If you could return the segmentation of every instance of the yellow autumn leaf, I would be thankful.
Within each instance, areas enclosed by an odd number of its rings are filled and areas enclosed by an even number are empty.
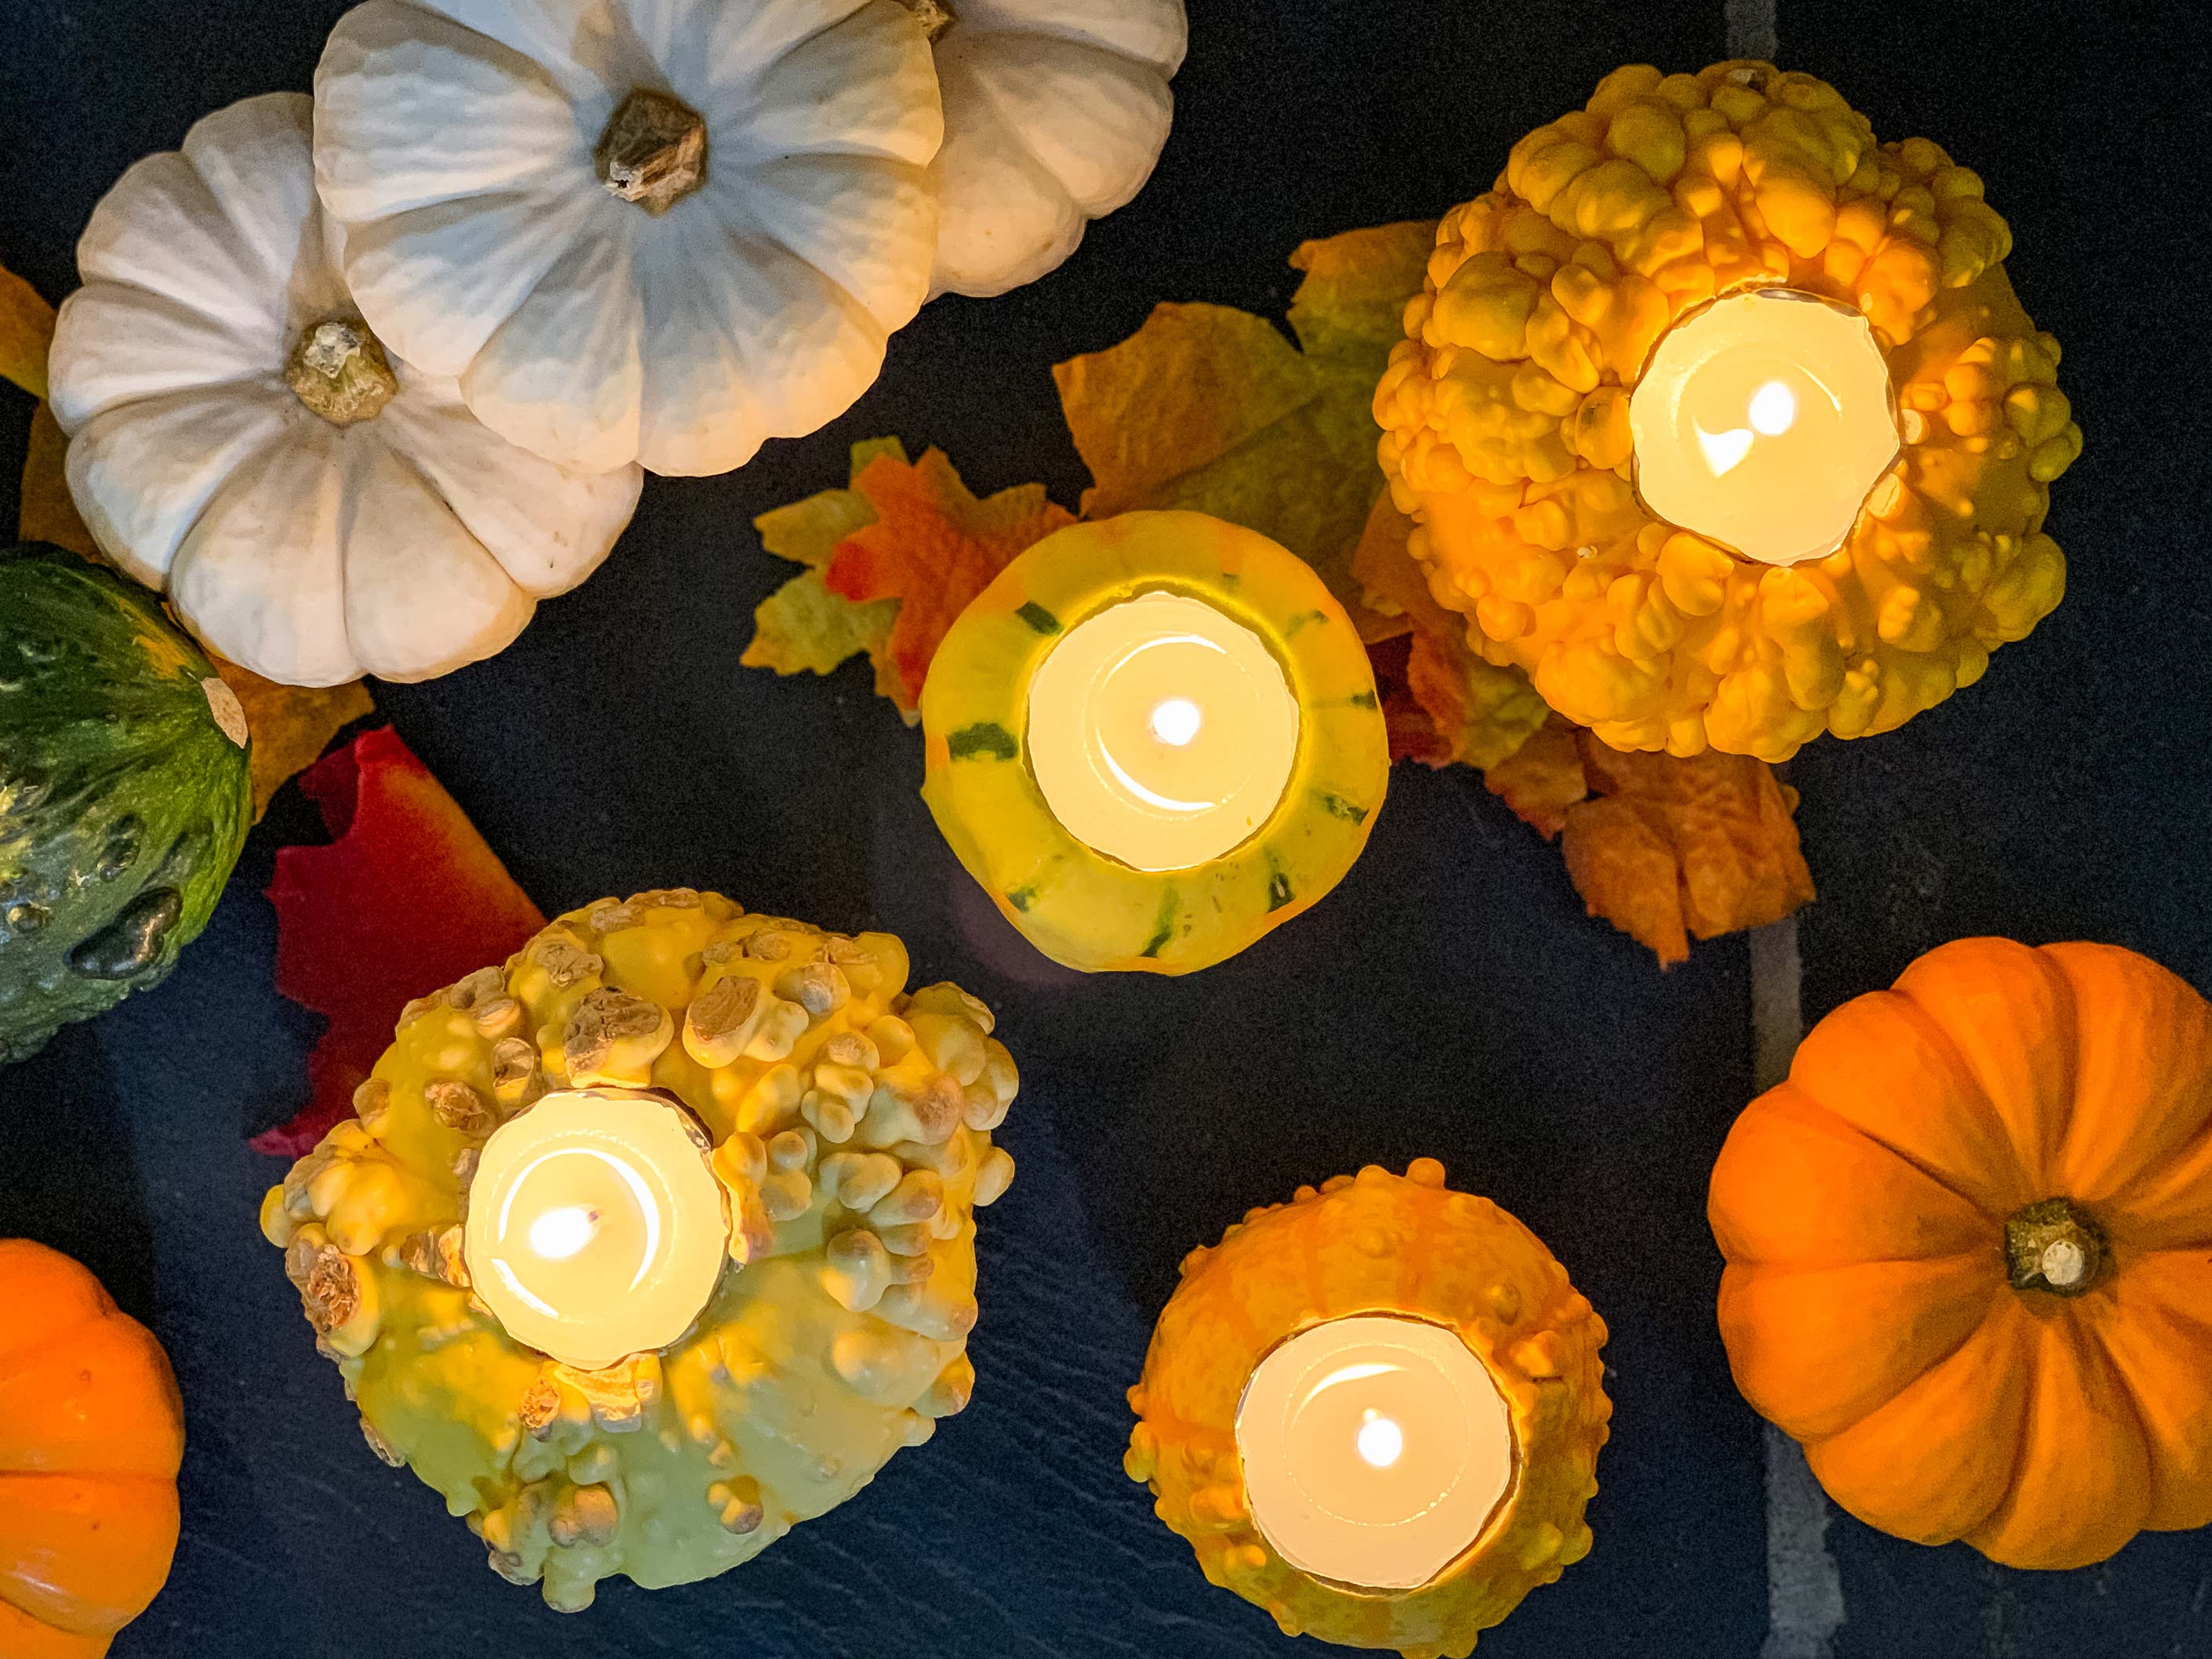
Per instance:
[[[895,677],[886,651],[899,606],[896,599],[856,603],[830,592],[823,576],[840,541],[876,522],[876,509],[859,489],[832,489],[762,514],[753,521],[768,552],[806,567],[755,608],[755,635],[739,660],[744,666],[769,668],[781,676],[806,672],[826,676],[854,655],[866,650],[877,665],[877,691],[894,698]],[[857,442],[851,450],[849,477],[855,479],[879,455],[906,460],[904,448],[895,437]]]
[[[99,558],[94,538],[78,514],[67,485],[64,469],[65,439],[48,405],[42,403],[33,410],[26,458],[21,477],[18,538],[23,542],[41,541],[64,547],[88,559]]]
[[[296,687],[273,682],[210,651],[207,653],[220,676],[240,700],[252,739],[250,762],[257,823],[282,785],[321,757],[338,731],[375,709],[362,681],[330,688]]]
[[[0,375],[43,402],[47,395],[46,362],[54,325],[55,311],[25,280],[0,265]]]
[[[1350,565],[1371,506],[1382,489],[1370,404],[1408,299],[1419,290],[1435,227],[1414,222],[1366,229],[1301,246],[1290,263],[1305,274],[1287,314],[1297,345],[1270,319],[1212,304],[1161,304],[1136,334],[1118,345],[1057,365],[1054,372],[1070,432],[1095,481],[1082,503],[1086,519],[1145,508],[1185,508],[1208,513],[1271,537],[1312,564],[1370,638],[1388,628],[1364,606]]]

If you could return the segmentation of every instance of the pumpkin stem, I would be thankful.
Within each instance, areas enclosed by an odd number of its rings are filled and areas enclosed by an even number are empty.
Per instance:
[[[902,0],[902,3],[916,16],[927,40],[933,44],[954,20],[951,11],[943,0]]]
[[[335,319],[314,324],[303,331],[288,362],[285,372],[286,383],[309,410],[342,427],[374,417],[398,392],[398,382],[383,348],[365,324],[356,319]]]
[[[2064,1198],[2053,1198],[2024,1207],[2006,1222],[2005,1242],[2009,1281],[2015,1290],[2039,1290],[2069,1297],[2084,1294],[2098,1283],[2110,1249],[2104,1233],[2083,1210]]]
[[[704,118],[679,100],[664,93],[641,88],[634,89],[615,112],[592,152],[600,179],[611,192],[657,216],[704,183],[706,167],[706,131]]]

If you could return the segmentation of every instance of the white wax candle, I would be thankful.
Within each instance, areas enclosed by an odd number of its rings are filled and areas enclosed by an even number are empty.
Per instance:
[[[722,1194],[702,1150],[676,1108],[653,1096],[616,1089],[552,1092],[494,1132],[483,1147],[471,1190],[463,1249],[475,1290],[515,1340],[579,1368],[598,1369],[675,1341],[697,1316],[714,1288],[726,1255],[728,1226]]]
[[[1280,802],[1297,752],[1301,715],[1280,665],[1258,635],[1212,605],[1188,595],[1157,591],[1113,605],[1079,623],[1048,654],[1032,678],[1026,711],[1029,763],[1048,806],[1070,834],[1100,852],[1148,872],[1187,868],[1224,855],[1262,826]]]
[[[1766,289],[1727,295],[1685,317],[1663,336],[1629,402],[1638,491],[1655,515],[1761,562],[1784,566],[1824,556],[1844,542],[1869,494],[1901,451],[1887,368],[1869,322],[1857,312],[1794,289]]]
[[[1362,1315],[1337,1319],[1301,1333],[1273,1349],[1255,1369],[1239,1406],[1235,1434],[1253,1521],[1271,1546],[1291,1565],[1317,1577],[1366,1589],[1405,1589],[1427,1583],[1476,1541],[1512,1483],[1515,1445],[1505,1402],[1480,1361],[1454,1333],[1440,1326],[1403,1317]]]

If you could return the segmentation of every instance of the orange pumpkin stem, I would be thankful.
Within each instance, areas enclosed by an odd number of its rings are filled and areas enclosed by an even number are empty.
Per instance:
[[[2085,1212],[2065,1198],[2053,1198],[2027,1206],[2006,1222],[2005,1242],[2009,1281],[2016,1291],[2039,1290],[2069,1297],[2083,1295],[2100,1280],[2110,1249],[2103,1232]]]

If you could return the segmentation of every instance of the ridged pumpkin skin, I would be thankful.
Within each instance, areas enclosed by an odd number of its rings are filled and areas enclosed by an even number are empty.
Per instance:
[[[154,594],[61,549],[37,545],[0,550],[0,1066],[36,1052],[62,1024],[89,1018],[164,978],[210,918],[252,827],[252,795],[244,714],[209,661],[167,618]]]
[[[493,1569],[566,1612],[589,1606],[599,1579],[619,1573],[654,1589],[723,1572],[855,1493],[901,1446],[921,1443],[967,1401],[974,1376],[963,1345],[976,1316],[973,1210],[1004,1193],[1013,1164],[989,1142],[1018,1082],[985,1006],[948,984],[905,993],[907,952],[890,934],[844,937],[744,911],[720,896],[673,890],[602,902],[558,918],[512,959],[409,1006],[356,1107],[264,1200],[262,1216],[325,1354],[337,1363],[372,1449],[390,1464],[410,1466],[486,1543]],[[708,1133],[732,1224],[732,1261],[693,1328],[670,1347],[589,1372],[559,1364],[513,1340],[471,1290],[461,1245],[465,1176],[492,1130],[551,1088],[595,1085],[665,1090],[688,1106]],[[749,1024],[711,1018],[705,993],[729,979],[759,984]]]
[[[933,658],[921,705],[926,738],[925,799],[953,850],[1013,926],[1048,957],[1085,971],[1193,972],[1232,956],[1326,896],[1363,850],[1388,784],[1389,744],[1369,659],[1348,616],[1308,565],[1268,538],[1202,514],[1138,512],[1062,528],[1018,557],[961,615]],[[1150,591],[1183,593],[1211,604],[1260,635],[1282,667],[1303,715],[1297,752],[1281,804],[1260,830],[1218,860],[1182,871],[1141,872],[1075,840],[1052,814],[1025,761],[1030,682],[1058,640],[1094,613]]]
[[[1461,1659],[1528,1593],[1589,1553],[1593,1537],[1583,1519],[1611,1413],[1599,1356],[1607,1328],[1544,1244],[1488,1199],[1444,1190],[1442,1164],[1419,1158],[1401,1178],[1375,1165],[1298,1191],[1291,1203],[1253,1210],[1212,1249],[1199,1248],[1182,1261],[1182,1282],[1159,1319],[1131,1406],[1139,1417],[1124,1465],[1155,1493],[1159,1517],[1191,1544],[1208,1579],[1270,1612],[1284,1632],[1351,1646],[1397,1650],[1409,1659]],[[1283,1561],[1251,1521],[1235,1437],[1236,1416],[1249,1378],[1267,1351],[1301,1330],[1340,1316],[1376,1313],[1413,1316],[1453,1329],[1485,1365],[1508,1405],[1516,1453],[1512,1485],[1476,1545],[1428,1583],[1411,1591],[1358,1593],[1317,1581]]]
[[[1411,544],[1439,602],[1468,615],[1469,644],[1492,661],[1525,668],[1551,706],[1617,748],[1694,755],[1708,746],[1780,762],[1823,731],[1852,738],[1890,730],[1979,678],[1995,646],[2023,638],[2062,599],[2065,562],[2043,526],[2050,485],[2079,453],[2081,436],[2055,382],[2058,345],[2021,311],[2003,267],[2012,238],[1975,175],[1925,139],[1877,145],[1869,123],[1822,81],[1741,60],[1680,76],[1637,65],[1607,76],[1586,106],[1522,138],[1492,191],[1449,213],[1374,405],[1395,501],[1419,521]],[[1905,447],[1835,554],[1790,568],[1764,566],[1656,519],[1634,488],[1627,400],[1668,325],[1720,293],[1773,283],[1805,290],[1862,312],[1889,363]]]
[[[1960,1539],[2008,1566],[2068,1569],[2106,1559],[2141,1529],[2172,1530],[2212,1523],[2212,1009],[2185,981],[2138,954],[2100,945],[2026,945],[1986,938],[1945,945],[1911,966],[1892,990],[1859,997],[1822,1020],[1799,1049],[1789,1079],[1752,1104],[1732,1129],[1711,1181],[1710,1218],[1727,1260],[1718,1310],[1736,1382],[1755,1408],[1804,1443],[1813,1469],[1839,1504],[1877,1528],[1929,1545]],[[2035,1269],[2046,1260],[2080,1275],[2057,1287]]]
[[[182,1407],[167,1358],[150,1332],[119,1310],[92,1273],[65,1255],[26,1240],[0,1240],[0,1654],[9,1659],[100,1659],[116,1632],[145,1610],[168,1577],[180,1529],[176,1480],[183,1449]]]

